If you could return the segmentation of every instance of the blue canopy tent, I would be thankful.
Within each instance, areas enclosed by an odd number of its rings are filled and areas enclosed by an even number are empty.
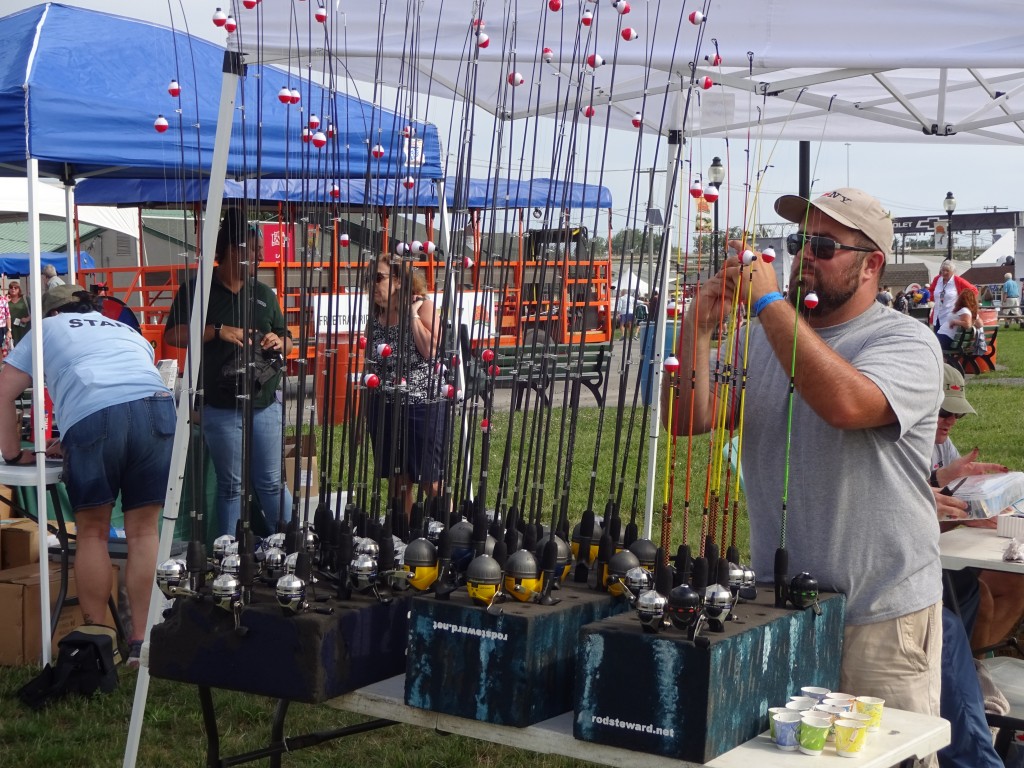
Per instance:
[[[0,273],[13,277],[27,275],[31,273],[30,253],[8,253],[0,255]],[[67,274],[69,270],[68,259],[68,254],[61,252],[42,252],[41,257],[41,266],[53,265],[59,274]],[[78,262],[81,268],[90,269],[95,266],[94,260],[89,253],[82,251],[79,255]]]
[[[128,177],[197,178],[210,172],[225,48],[177,31],[116,16],[48,3],[0,19],[0,174],[23,175],[27,156],[38,160],[41,174],[68,180],[96,175]],[[241,82],[236,101],[246,109],[235,109],[227,173],[236,176],[349,178],[353,176],[435,178],[442,177],[440,143],[436,127],[409,119],[275,68],[252,65]],[[322,130],[332,123],[335,134],[321,150],[302,140],[302,131],[313,114],[320,117]],[[281,104],[277,93],[284,85],[301,93],[299,105]],[[158,115],[164,115],[171,125],[164,134],[153,129]],[[172,76],[181,86],[180,98],[169,96],[168,85]],[[371,159],[370,147],[384,147],[383,158]],[[132,44],[96,45],[101,39]]]
[[[228,180],[225,184],[224,198],[279,202],[298,201],[332,203],[355,206],[375,206],[398,205],[422,208],[437,208],[439,203],[435,184],[426,180],[418,181],[411,191],[394,179],[381,179],[371,182],[369,195],[364,180],[341,180],[337,182],[264,179],[259,182],[251,181],[247,184]],[[612,203],[610,191],[602,186],[546,179],[516,180],[473,179],[469,181],[461,208],[608,208]],[[163,206],[205,200],[209,191],[206,180],[142,179],[103,178],[86,180],[77,185],[76,198],[78,204],[116,206]],[[455,179],[447,178],[444,188],[448,207],[455,204]],[[331,186],[337,183],[338,197],[331,196]]]

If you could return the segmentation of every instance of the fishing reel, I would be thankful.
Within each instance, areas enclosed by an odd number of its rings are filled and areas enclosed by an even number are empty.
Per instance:
[[[817,580],[806,571],[793,577],[788,586],[788,600],[795,607],[801,610],[810,608],[819,617],[822,613],[818,600],[819,592]]]
[[[266,584],[275,584],[286,572],[285,564],[287,556],[284,550],[275,546],[264,547],[263,553],[262,570],[262,578]],[[293,573],[294,571],[294,560],[293,562]]]
[[[438,558],[436,545],[425,537],[414,540],[407,545],[403,554],[403,568],[408,585],[417,591],[422,592],[429,590],[438,577]]]
[[[646,573],[646,569],[642,568],[639,558],[629,550],[621,550],[612,556],[606,567],[602,585],[613,597],[620,597],[633,598],[630,602],[635,602],[635,597],[637,593],[627,590],[625,583],[626,576],[634,569],[640,569]]]
[[[649,539],[636,539],[629,547],[629,551],[633,553],[638,559],[641,566],[653,574],[655,568],[657,552],[657,547],[653,541]]]
[[[621,596],[635,609],[639,595],[653,588],[654,584],[652,574],[640,565],[627,570],[623,577],[614,574],[609,576],[609,592],[612,592],[612,583],[616,584],[621,591]]]
[[[749,601],[756,599],[757,593],[755,574],[750,567],[729,562],[729,581],[728,586],[733,595],[734,604],[740,602],[740,600]]]
[[[242,626],[240,621],[242,605],[242,585],[240,579],[235,574],[222,572],[213,579],[211,593],[214,603],[217,607],[232,614],[234,621],[234,632],[244,635],[248,630]]]
[[[159,565],[156,572],[156,579],[157,585],[161,592],[166,598],[171,599],[181,596],[191,596],[196,597],[200,596],[186,585],[189,575],[186,562],[180,559],[170,559]]]
[[[553,588],[559,588],[560,584],[568,578],[571,571],[573,555],[570,545],[560,536],[556,534],[554,538],[557,549],[556,564],[555,572],[556,576]],[[547,534],[538,540],[534,550],[535,557],[540,561],[543,557],[544,549],[551,534]]]
[[[529,550],[521,549],[509,556],[504,568],[503,593],[521,602],[538,601],[542,593],[542,582],[540,570],[535,556]]]
[[[306,582],[295,574],[284,574],[277,581],[275,587],[275,594],[278,603],[287,615],[293,615],[309,610],[327,615],[333,614],[334,609],[326,606],[311,607],[306,598]]]
[[[707,587],[705,593],[703,604],[703,613],[707,619],[709,630],[716,632],[724,632],[724,623],[729,617],[730,612],[734,604],[733,593],[726,587],[717,583]]]
[[[221,562],[226,555],[233,552],[237,553],[237,539],[232,535],[226,534],[217,537],[213,543],[213,558],[216,569],[219,570]]]
[[[637,614],[644,632],[651,633],[658,633],[668,626],[666,615],[668,604],[668,599],[654,589],[649,589],[639,595],[636,601]]]
[[[684,583],[670,590],[666,611],[673,626],[678,629],[687,632],[688,639],[693,640],[699,633],[704,616],[702,611],[703,601],[700,593],[688,584]]]
[[[503,570],[499,563],[492,557],[485,553],[474,558],[470,563],[466,571],[466,587],[470,598],[474,604],[490,607],[500,592],[503,580]]]

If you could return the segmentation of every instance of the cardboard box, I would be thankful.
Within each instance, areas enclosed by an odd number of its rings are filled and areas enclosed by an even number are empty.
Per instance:
[[[307,433],[300,436],[296,435],[289,435],[284,438],[284,459],[287,484],[293,496],[303,497],[307,495],[314,497],[319,495],[319,472],[316,454],[317,439],[313,433]],[[295,457],[297,448],[301,450],[298,476],[296,476]]]
[[[9,519],[17,517],[15,513],[15,508],[11,505],[16,503],[14,500],[14,491],[10,486],[0,485],[0,520]]]
[[[20,518],[14,518],[0,521],[0,567],[7,569],[25,566],[39,562],[38,537],[38,524],[32,520]]]
[[[41,644],[40,582],[39,567],[37,563],[30,565],[0,571],[0,625],[3,629],[0,633],[0,666],[10,666],[40,663]],[[53,651],[57,650],[56,641],[83,623],[81,609],[77,605],[69,606],[66,601],[53,636]],[[60,569],[52,563],[49,572],[51,611],[55,604],[60,586]],[[74,573],[70,572],[68,580],[67,600],[77,595]],[[117,597],[118,567],[115,563],[112,581],[115,604]],[[113,626],[113,620],[108,611],[103,623]]]

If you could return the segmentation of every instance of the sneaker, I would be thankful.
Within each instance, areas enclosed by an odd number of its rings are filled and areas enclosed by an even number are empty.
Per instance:
[[[129,669],[139,669],[141,662],[141,652],[143,641],[141,640],[134,640],[129,642],[129,654],[126,663],[126,667]]]

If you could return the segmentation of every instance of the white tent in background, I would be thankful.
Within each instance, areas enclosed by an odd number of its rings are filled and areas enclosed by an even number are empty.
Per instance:
[[[627,270],[619,275],[614,285],[614,289],[616,294],[621,290],[629,290],[635,294],[648,295],[651,291],[648,283],[640,278],[631,270]]]
[[[115,231],[137,238],[139,237],[139,227],[134,211],[100,206],[85,206],[78,209],[77,219],[82,223]],[[0,222],[25,221],[28,213],[28,204],[25,180],[20,178],[0,178]],[[66,203],[64,186],[52,183],[44,182],[39,185],[39,193],[35,203],[41,219],[48,220],[64,220],[66,213]]]
[[[1011,230],[998,239],[972,262],[972,266],[995,266],[1005,264],[1007,257],[1013,257],[1015,253],[1015,232]]]

